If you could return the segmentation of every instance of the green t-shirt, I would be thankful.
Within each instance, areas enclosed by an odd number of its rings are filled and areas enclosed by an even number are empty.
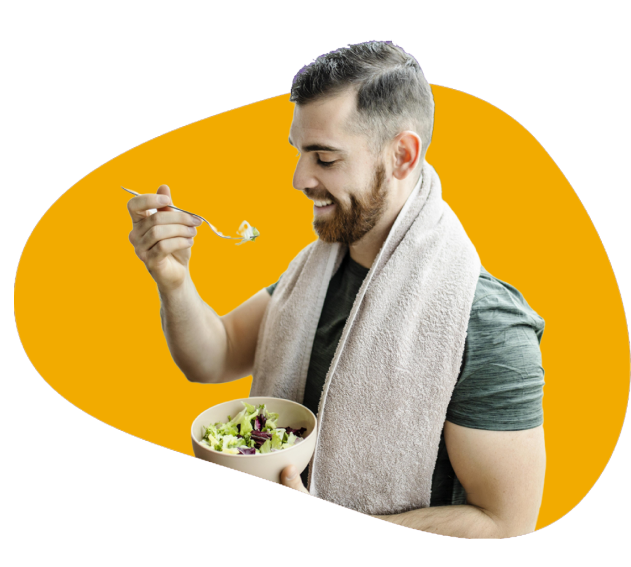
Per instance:
[[[544,377],[539,346],[544,328],[544,320],[530,308],[519,291],[510,285],[495,278],[482,268],[478,281],[469,320],[461,370],[448,407],[446,419],[454,424],[475,429],[513,431],[533,428],[543,424],[542,404]],[[326,376],[357,293],[369,270],[358,264],[347,254],[330,282],[313,344],[303,404],[317,415],[320,398]],[[442,433],[432,483],[431,506],[466,504],[466,495],[451,465]],[[308,468],[302,473],[303,483],[307,485]],[[271,296],[278,282],[267,288]]]

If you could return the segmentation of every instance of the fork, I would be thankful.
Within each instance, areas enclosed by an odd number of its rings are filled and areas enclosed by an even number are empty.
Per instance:
[[[216,235],[222,238],[227,239],[231,239],[244,240],[240,237],[235,237],[225,236],[214,227],[211,223],[201,216],[196,214],[171,205],[167,206],[171,208],[191,215],[200,219],[207,224]],[[140,194],[136,192],[121,186],[121,188],[135,196],[139,196]]]

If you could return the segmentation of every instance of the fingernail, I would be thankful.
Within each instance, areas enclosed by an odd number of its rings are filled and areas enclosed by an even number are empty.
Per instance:
[[[297,471],[295,467],[292,467],[292,468],[286,479],[290,481],[297,477]]]
[[[193,223],[196,227],[197,226],[201,225],[203,221],[200,219],[196,217],[193,217]]]
[[[170,199],[168,196],[164,195],[160,195],[159,197],[158,195],[158,203],[161,205],[167,205],[170,203]]]

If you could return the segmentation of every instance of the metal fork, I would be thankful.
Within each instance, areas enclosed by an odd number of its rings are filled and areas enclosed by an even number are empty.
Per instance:
[[[243,240],[243,238],[239,237],[232,237],[224,235],[220,232],[210,223],[206,219],[201,216],[196,214],[171,205],[167,205],[171,208],[191,215],[196,217],[200,219],[207,224],[216,235],[222,238],[226,239],[230,239]],[[140,194],[136,192],[121,186],[122,189],[135,196],[139,196]]]

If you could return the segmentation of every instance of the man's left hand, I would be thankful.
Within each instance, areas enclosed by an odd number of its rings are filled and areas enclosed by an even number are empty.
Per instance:
[[[300,475],[294,465],[289,465],[283,469],[280,475],[281,484],[299,491],[309,494],[308,490],[304,486]]]

